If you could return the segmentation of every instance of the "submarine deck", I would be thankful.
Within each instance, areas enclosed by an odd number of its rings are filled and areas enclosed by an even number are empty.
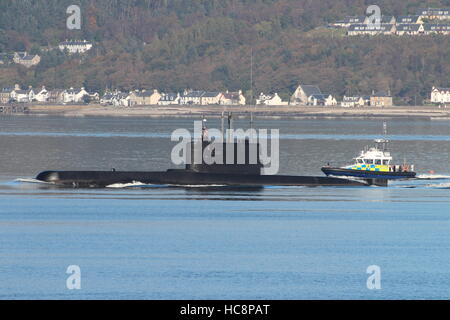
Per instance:
[[[138,182],[146,184],[165,185],[215,185],[238,186],[346,186],[366,186],[376,184],[370,182],[349,180],[340,178],[305,176],[285,176],[281,175],[271,176],[258,175],[224,174],[201,173],[185,170],[169,170],[165,172],[130,172],[108,171],[48,171],[40,173],[36,179],[40,181],[51,183],[58,185],[77,187],[97,187],[102,188],[113,184]]]

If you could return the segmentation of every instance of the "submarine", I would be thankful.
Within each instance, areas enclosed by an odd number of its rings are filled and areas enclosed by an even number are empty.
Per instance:
[[[247,139],[239,143],[234,140],[230,142],[223,142],[222,154],[214,155],[223,160],[212,164],[202,159],[200,163],[186,164],[184,169],[174,169],[158,172],[130,172],[113,170],[109,171],[44,171],[37,175],[36,180],[60,186],[76,188],[103,188],[116,184],[140,183],[150,185],[158,185],[183,187],[192,186],[221,186],[263,188],[267,186],[305,186],[309,187],[328,186],[348,187],[387,186],[387,180],[381,179],[352,180],[348,179],[331,177],[276,175],[263,175],[263,166],[260,157],[260,142],[254,143]],[[203,126],[201,140],[189,142],[189,150],[192,159],[195,155],[196,150],[200,150],[204,153],[207,149],[212,147],[213,143],[209,139],[205,139],[207,128]],[[227,152],[235,154],[229,156],[235,159],[230,165],[228,160]],[[256,150],[256,161],[249,150]],[[245,146],[244,151],[241,145]]]

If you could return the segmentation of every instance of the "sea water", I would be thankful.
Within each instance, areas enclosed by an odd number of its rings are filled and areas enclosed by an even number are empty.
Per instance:
[[[371,187],[267,187],[259,190],[219,187],[200,187],[148,186],[137,181],[102,189],[82,189],[60,188],[32,180],[42,170],[164,170],[170,167],[171,132],[179,128],[193,129],[193,119],[89,118],[31,117],[0,117],[0,299],[426,299],[450,299],[450,121],[406,120],[388,121],[391,150],[398,162],[407,161],[416,165],[420,180],[393,182],[389,188]],[[320,169],[324,164],[345,165],[383,131],[382,120],[258,120],[257,128],[280,129],[280,174],[321,175]],[[368,290],[368,266],[379,266],[381,274],[381,290]],[[68,266],[79,266],[81,290],[68,290]],[[220,127],[220,120],[209,119],[209,127]],[[236,126],[249,127],[248,120],[238,120]]]

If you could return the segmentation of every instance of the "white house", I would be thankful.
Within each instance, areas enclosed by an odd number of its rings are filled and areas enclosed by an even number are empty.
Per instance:
[[[440,104],[445,103],[450,103],[450,88],[433,87],[432,89],[431,96],[431,102],[434,103]]]
[[[241,90],[237,91],[239,92],[232,92],[226,91],[222,96],[220,100],[219,104],[224,105],[245,105],[246,103],[246,99]]]
[[[424,27],[424,32],[426,35],[435,34],[449,35],[450,33],[450,24],[425,24]]]
[[[362,24],[352,24],[348,29],[348,36],[353,36],[366,35],[370,36],[381,35],[391,35],[396,34],[396,25],[394,24],[381,24],[377,26],[378,25]]]
[[[277,93],[271,94],[267,94],[261,93],[259,97],[256,101],[257,106],[258,105],[277,106],[281,106],[288,105],[288,102],[282,101],[282,99]]]
[[[35,94],[34,90],[30,87],[28,88],[30,89],[22,90],[19,85],[15,85],[15,89],[11,92],[10,96],[11,100],[16,102],[25,103],[31,102],[36,99],[35,98]]]
[[[47,89],[46,89],[44,85],[41,90],[36,93],[34,99],[38,102],[48,102],[49,98],[49,93]]]
[[[421,17],[422,19],[439,20],[446,20],[450,19],[450,9],[446,8],[442,9],[443,8],[426,8],[424,9],[420,9],[417,11],[417,15]]]
[[[366,105],[366,101],[363,97],[359,96],[344,96],[342,101],[341,104],[342,107],[362,107]]]
[[[75,89],[72,86],[69,90],[65,90],[63,94],[63,103],[82,103],[85,96],[90,96],[89,92],[86,91],[84,87]]]
[[[425,29],[423,24],[401,24],[396,26],[396,34],[400,36],[407,35],[417,35],[424,34]]]
[[[66,51],[70,54],[81,53],[81,54],[86,52],[92,49],[93,45],[92,43],[86,40],[72,40],[68,41],[65,41],[59,44],[59,49],[64,52]]]
[[[171,105],[179,105],[181,101],[181,97],[179,93],[162,93],[161,99],[159,100],[158,105],[164,106]]]
[[[315,95],[311,95],[308,99],[308,105],[317,106],[335,106],[337,105],[337,101],[332,95],[322,94],[313,94]]]
[[[314,95],[322,95],[322,93],[319,87],[312,85],[299,85],[297,89],[295,91],[291,98],[291,105],[308,105],[310,102],[310,97]]]

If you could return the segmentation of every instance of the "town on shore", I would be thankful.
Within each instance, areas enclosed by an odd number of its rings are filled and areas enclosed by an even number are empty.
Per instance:
[[[389,91],[373,91],[372,94],[361,96],[345,96],[339,101],[333,94],[324,94],[318,86],[300,84],[292,95],[289,101],[285,101],[276,93],[267,94],[262,93],[252,101],[248,101],[241,90],[232,92],[228,91],[210,91],[186,89],[181,93],[171,92],[167,93],[154,89],[135,90],[128,92],[117,90],[107,90],[101,95],[97,92],[90,91],[85,88],[53,89],[48,89],[44,86],[37,90],[31,87],[24,89],[18,83],[14,87],[0,89],[0,105],[72,105],[95,105],[117,107],[162,106],[212,106],[216,105],[227,106],[244,106],[248,105],[265,106],[299,106],[356,108],[361,107],[394,107],[394,100]],[[450,88],[433,87],[427,104],[447,108],[450,104]]]
[[[369,17],[365,16],[350,16],[330,24],[329,27],[333,28],[346,30],[347,36],[368,36],[385,35],[408,36],[435,35],[450,35],[450,9],[444,8],[426,8],[417,10],[416,15],[409,15],[396,17],[394,16],[383,15],[378,23],[373,23]]]

